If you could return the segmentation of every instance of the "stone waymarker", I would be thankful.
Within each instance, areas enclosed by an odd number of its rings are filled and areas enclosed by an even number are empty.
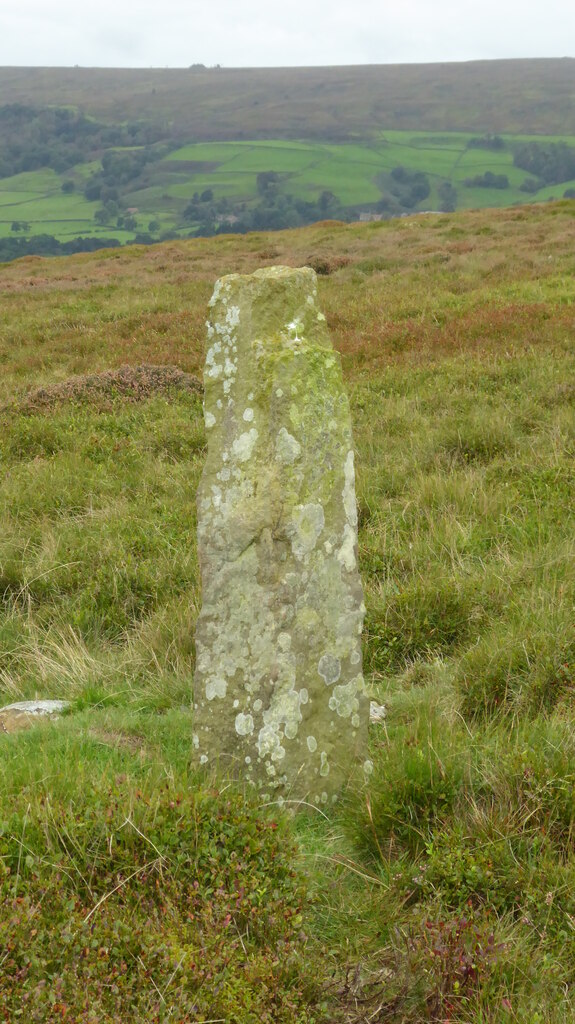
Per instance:
[[[305,799],[321,804],[335,798],[357,765],[371,770],[366,754],[369,707],[362,676],[361,629],[365,609],[356,558],[357,530],[353,453],[349,409],[343,386],[339,355],[332,348],[323,314],[318,310],[316,277],[312,270],[271,267],[247,276],[231,275],[217,281],[211,303],[205,376],[205,420],[208,438],[207,460],[198,492],[198,544],[204,596],[196,634],[197,663],[194,684],[194,748],[196,761],[251,780],[267,797]]]

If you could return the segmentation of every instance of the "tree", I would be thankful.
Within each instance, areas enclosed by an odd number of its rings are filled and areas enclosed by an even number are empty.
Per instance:
[[[273,171],[265,171],[257,174],[256,179],[256,185],[258,193],[262,196],[267,197],[276,193],[276,186],[279,179],[278,173]]]
[[[575,148],[562,143],[541,144],[533,142],[518,145],[515,151],[514,158],[514,165],[525,170],[535,178],[541,179],[545,184],[556,184],[569,181],[575,178]]]
[[[84,196],[87,201],[98,201],[100,198],[102,190],[102,183],[96,179],[90,179],[86,185],[84,191]]]
[[[402,206],[407,209],[412,209],[419,203],[428,197],[430,193],[430,187],[428,177],[424,172],[410,170],[400,165],[391,170],[391,178],[390,191],[395,195]]]
[[[456,208],[457,198],[457,192],[453,185],[449,182],[445,181],[438,187],[438,195],[440,202],[440,210],[443,212],[454,212]]]
[[[66,194],[72,194],[75,190],[75,182],[72,180],[67,180],[62,183],[61,191]]]
[[[488,133],[481,137],[475,137],[470,139],[467,144],[467,148],[476,148],[485,149],[493,151],[502,151],[505,147],[505,142],[502,137]]]
[[[529,194],[535,194],[541,188],[544,186],[544,183],[538,179],[534,178],[527,178],[519,185],[519,190],[525,192]]]
[[[464,180],[464,184],[468,187],[493,188],[496,189],[505,189],[509,187],[509,181],[507,175],[501,174],[495,174],[491,171],[487,171],[482,175],[478,175]]]
[[[323,215],[324,215],[340,205],[334,193],[328,190],[323,190],[319,197],[318,204],[319,208]]]

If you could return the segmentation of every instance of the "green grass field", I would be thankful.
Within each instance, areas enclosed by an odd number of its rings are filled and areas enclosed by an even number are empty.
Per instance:
[[[180,241],[57,259],[29,258],[0,266],[0,705],[29,696],[70,699],[70,714],[27,732],[0,735],[0,1020],[103,1024],[139,1018],[151,1023],[224,1021],[228,1024],[563,1024],[575,1017],[575,733],[573,719],[575,676],[575,483],[574,204],[562,203],[351,225],[327,223],[296,231]],[[184,375],[201,376],[207,304],[217,277],[270,264],[317,266],[320,300],[343,364],[355,431],[360,564],[367,608],[363,649],[369,694],[388,709],[384,723],[370,727],[370,754],[375,767],[369,790],[353,790],[330,812],[290,818],[274,807],[262,811],[238,785],[199,777],[190,770],[193,638],[200,597],[195,541],[195,492],[206,452],[201,397]],[[124,366],[131,385],[123,390],[106,373]]]
[[[369,209],[382,198],[382,183],[399,164],[412,171],[422,171],[429,176],[431,195],[419,205],[424,210],[440,207],[439,187],[448,182],[455,186],[457,208],[466,209],[507,206],[560,198],[572,182],[546,187],[529,196],[518,188],[528,175],[513,165],[513,145],[518,141],[542,141],[540,136],[505,137],[506,149],[495,152],[467,147],[472,134],[388,131],[368,144],[343,144],[278,141],[238,141],[190,144],[170,153],[162,160],[150,166],[143,187],[124,194],[124,205],[135,210],[139,231],[147,231],[150,220],[158,220],[161,231],[178,231],[187,235],[194,226],[181,220],[184,208],[194,195],[211,189],[215,200],[225,199],[253,207],[258,200],[257,174],[268,170],[279,174],[278,193],[314,202],[324,190],[332,191],[339,202],[358,218],[362,209]],[[31,228],[24,235],[47,233],[64,240],[78,234],[133,239],[134,231],[116,231],[114,224],[99,226],[93,220],[98,204],[85,201],[81,192],[87,176],[87,165],[80,165],[62,175],[43,170],[19,175],[0,181],[0,236],[10,236],[14,220],[28,222]],[[499,189],[465,186],[465,180],[489,172],[508,175],[509,188]],[[78,190],[66,196],[60,189],[64,180],[74,180]],[[560,140],[574,146],[575,137],[566,136]]]

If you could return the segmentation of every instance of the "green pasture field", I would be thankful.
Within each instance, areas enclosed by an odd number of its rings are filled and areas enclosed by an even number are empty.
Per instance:
[[[456,187],[458,209],[510,206],[561,197],[570,183],[545,188],[533,195],[522,192],[519,187],[528,174],[513,165],[513,144],[518,141],[543,141],[541,136],[504,136],[506,149],[497,151],[467,147],[473,133],[386,131],[370,142],[341,144],[282,140],[250,140],[189,144],[170,153],[161,161],[148,165],[144,186],[123,195],[124,206],[137,209],[138,230],[146,232],[149,220],[158,220],[162,231],[177,230],[187,234],[193,227],[181,219],[185,207],[195,194],[211,190],[216,201],[224,198],[233,203],[247,202],[249,208],[258,202],[257,174],[270,170],[281,176],[275,187],[279,193],[315,202],[323,191],[331,191],[353,217],[364,209],[373,209],[390,183],[389,173],[400,164],[411,171],[422,171],[428,175],[432,194],[419,205],[424,211],[441,207],[440,186],[447,181]],[[90,173],[100,166],[94,161],[60,175],[48,170],[29,172],[0,181],[0,236],[10,235],[13,220],[30,222],[30,234],[49,233],[62,240],[79,233],[100,236],[133,237],[133,233],[112,230],[114,225],[100,227],[93,222],[98,204],[84,200],[82,190]],[[465,179],[489,172],[507,175],[510,187],[504,190],[465,186]],[[60,187],[69,178],[77,184],[75,193],[63,194]],[[549,136],[549,140],[575,145],[575,137]]]
[[[546,187],[540,190],[537,194],[537,198],[541,200],[558,199],[562,198],[565,191],[569,189],[575,189],[575,178],[573,180]]]
[[[374,182],[375,177],[401,164],[410,170],[423,171],[429,175],[436,190],[441,181],[451,181],[458,189],[458,204],[461,208],[499,206],[537,201],[538,195],[527,197],[518,187],[528,175],[522,170],[513,166],[512,144],[516,141],[542,141],[540,136],[505,137],[506,150],[494,152],[486,149],[467,148],[471,133],[419,133],[391,131],[377,142],[366,145],[307,145],[302,142],[295,146],[287,142],[238,142],[189,145],[169,155],[165,162],[212,162],[217,165],[210,171],[191,172],[188,182],[167,187],[169,194],[188,197],[196,191],[212,188],[215,194],[250,201],[256,197],[256,176],[259,171],[273,171],[286,177],[279,187],[281,191],[305,198],[316,197],[324,189],[331,190],[344,205],[356,206],[377,202],[380,192]],[[464,187],[464,179],[488,172],[507,174],[511,186],[506,190]],[[564,141],[572,145],[575,139],[552,137],[550,141]],[[553,194],[558,197],[562,192],[556,187]],[[548,198],[543,189],[540,199]]]
[[[32,202],[37,200],[39,193],[31,191],[29,192],[20,191],[12,188],[13,190],[0,188],[0,208],[13,206],[17,205],[20,206],[27,202]]]
[[[48,168],[44,168],[38,170],[25,172],[6,178],[0,180],[1,188],[8,188],[14,191],[41,193],[55,192],[61,187],[62,179],[56,172]]]

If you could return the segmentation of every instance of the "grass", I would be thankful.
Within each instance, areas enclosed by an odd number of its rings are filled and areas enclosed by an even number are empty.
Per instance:
[[[0,958],[4,963],[0,1019],[110,1021],[139,1015],[148,1021],[278,1021],[294,1024],[449,1021],[453,1024],[557,1024],[574,1016],[575,837],[573,694],[575,679],[574,416],[572,203],[419,218],[360,226],[326,223],[298,231],[180,242],[53,260],[29,258],[1,267],[0,411],[0,704],[35,695],[70,699],[70,714],[27,733],[0,736]],[[388,709],[385,722],[371,727],[372,782],[368,791],[350,792],[328,816],[286,818],[273,807],[262,813],[238,787],[195,777],[189,767],[194,625],[200,598],[195,546],[195,492],[205,453],[201,398],[169,366],[198,377],[203,359],[205,310],[216,276],[274,263],[317,265],[322,308],[342,357],[354,420],[360,529],[359,552],[367,609],[363,650],[371,696]]]

